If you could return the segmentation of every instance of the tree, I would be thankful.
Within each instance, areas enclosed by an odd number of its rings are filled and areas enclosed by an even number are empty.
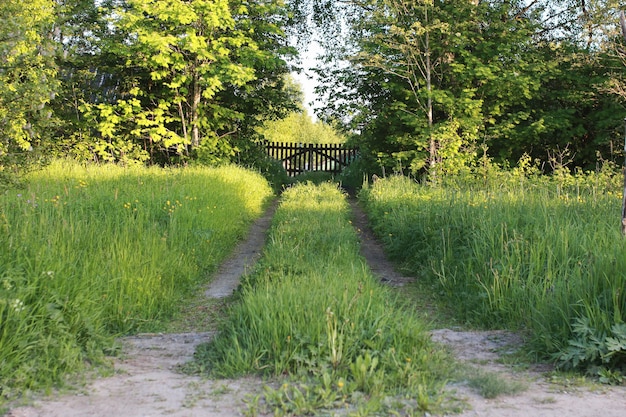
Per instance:
[[[345,71],[341,79],[347,81],[349,77],[356,82],[346,92],[349,96],[355,93],[365,97],[352,112],[361,125],[358,129],[363,136],[397,145],[390,148],[375,145],[371,147],[392,152],[390,160],[416,172],[426,167],[434,174],[435,166],[459,154],[460,136],[465,128],[450,116],[452,111],[450,96],[455,94],[442,83],[451,52],[447,41],[450,37],[452,25],[445,20],[446,9],[439,4],[429,1],[384,0],[360,3],[363,8],[352,29],[352,54],[347,57],[352,67]],[[344,95],[343,100],[355,101]],[[382,107],[375,104],[382,99]],[[359,80],[363,80],[370,85],[361,84]]]
[[[0,28],[0,185],[5,185],[26,169],[32,163],[36,161],[39,155],[37,151],[40,144],[48,139],[48,132],[54,120],[48,106],[55,94],[58,84],[56,77],[57,73],[54,61],[55,53],[55,45],[51,40],[50,35],[54,20],[53,0],[35,0],[27,2],[14,0],[4,0],[0,5],[0,19],[3,23]]]
[[[611,93],[624,99],[626,99],[626,78],[624,75],[624,70],[626,67],[626,16],[622,10],[619,15],[620,29],[620,35],[616,36],[614,48],[617,56],[620,60],[622,65],[618,70],[613,72],[612,76],[608,83],[608,88]]]
[[[448,35],[449,24],[440,20],[436,15],[436,10],[433,3],[429,1],[418,2],[407,0],[388,0],[373,9],[368,26],[362,30],[372,33],[365,41],[361,51],[351,60],[358,65],[377,69],[387,76],[393,76],[403,83],[411,101],[416,104],[415,108],[399,101],[395,103],[396,109],[417,120],[418,126],[420,125],[419,119],[425,119],[425,131],[423,135],[426,139],[428,152],[427,163],[432,170],[439,159],[438,152],[440,145],[435,137],[434,126],[434,97],[436,93],[435,74],[447,52],[438,45],[431,42],[431,37],[441,38]],[[376,30],[376,26],[382,29]]]
[[[472,159],[475,145],[494,133],[494,126],[506,125],[509,131],[524,121],[522,113],[514,114],[514,107],[524,102],[538,90],[537,70],[540,64],[534,61],[535,53],[529,55],[533,24],[531,19],[514,19],[519,10],[511,10],[508,3],[473,3],[465,1],[440,2],[395,0],[371,1],[353,31],[350,66],[341,70],[338,78],[347,88],[328,88],[335,102],[342,102],[342,111],[351,106],[353,127],[360,135],[359,144],[362,149],[371,149],[373,158],[389,169],[408,169],[415,173],[426,169],[431,174],[456,171]]]
[[[114,101],[120,78],[114,75],[117,62],[114,56],[108,54],[103,51],[102,45],[104,38],[113,43],[112,37],[116,34],[111,32],[106,20],[106,11],[110,9],[110,1],[90,0],[56,0],[56,16],[53,34],[61,52],[57,55],[56,60],[59,73],[60,84],[56,98],[52,101],[51,106],[60,122],[54,132],[55,140],[47,145],[46,149],[49,154],[88,160],[98,156],[98,149],[105,155],[111,155],[100,139],[91,135],[92,123],[84,117],[81,108],[84,103],[102,103]],[[124,39],[115,38],[118,43]]]
[[[261,90],[267,92],[274,87],[281,89],[282,75],[289,70],[280,56],[293,51],[275,45],[284,37],[280,24],[281,5],[273,1],[254,3],[220,0],[196,0],[189,2],[177,0],[128,0],[112,10],[110,23],[115,29],[113,42],[104,42],[103,51],[117,60],[115,75],[121,77],[115,99],[110,102],[84,104],[84,114],[96,124],[106,147],[119,153],[110,155],[111,159],[121,159],[129,152],[164,162],[192,157],[199,149],[204,155],[211,154],[217,159],[231,157],[236,149],[227,139],[237,133],[246,117],[234,98],[246,96],[251,99]],[[256,40],[261,36],[267,36],[266,40]]]
[[[268,121],[260,130],[264,137],[273,142],[302,143],[316,143],[321,144],[336,143],[345,143],[346,137],[338,133],[333,127],[318,120],[314,122],[309,114],[304,109],[303,111],[291,113],[283,119]]]
[[[219,101],[242,116],[236,123],[236,133],[229,136],[228,143],[237,153],[237,161],[246,165],[254,165],[258,163],[258,142],[264,139],[257,129],[267,121],[278,120],[301,108],[303,99],[303,94],[299,85],[295,83],[290,75],[292,67],[286,62],[298,56],[297,50],[290,45],[286,33],[288,29],[288,9],[280,1],[254,2],[248,5],[248,19],[239,21],[242,30],[246,31],[258,47],[258,53],[250,62],[255,74],[255,79],[247,84],[243,89],[230,85],[217,95]],[[212,151],[208,148],[207,153]]]

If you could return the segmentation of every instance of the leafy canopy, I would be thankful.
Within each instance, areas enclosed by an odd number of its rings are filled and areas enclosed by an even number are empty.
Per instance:
[[[109,13],[109,24],[113,29],[113,35],[103,41],[103,49],[117,60],[116,75],[123,80],[116,92],[115,99],[108,102],[86,102],[82,107],[85,117],[96,126],[106,159],[120,159],[119,151],[126,147],[134,158],[154,160],[159,155],[167,160],[192,157],[195,150],[209,147],[208,151],[226,158],[232,156],[234,149],[226,139],[240,130],[241,125],[246,116],[233,101],[233,96],[253,96],[256,81],[262,78],[275,83],[287,70],[287,66],[279,57],[292,51],[279,49],[278,44],[283,41],[280,16],[283,11],[279,2],[266,2],[258,4],[223,0],[197,0],[186,2],[175,0],[127,0]],[[276,42],[258,40],[255,30],[262,28],[263,34]],[[274,68],[264,74],[261,69]]]
[[[0,78],[0,185],[16,178],[11,174],[21,167],[28,165],[36,159],[35,148],[39,143],[48,139],[46,132],[53,123],[52,113],[46,107],[53,98],[58,86],[57,73],[54,60],[55,46],[48,36],[54,21],[54,2],[50,0],[35,0],[27,2],[15,0],[5,0],[0,3]]]

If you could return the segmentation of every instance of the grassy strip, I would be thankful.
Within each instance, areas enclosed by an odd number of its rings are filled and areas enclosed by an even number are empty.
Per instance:
[[[242,284],[240,298],[233,306],[215,341],[197,351],[196,366],[217,376],[231,377],[249,373],[258,373],[268,376],[290,376],[295,380],[275,390],[267,389],[264,403],[277,415],[287,414],[300,415],[311,413],[315,410],[349,406],[376,414],[392,410],[409,412],[436,408],[447,369],[442,353],[434,349],[424,325],[406,309],[400,307],[392,293],[374,278],[359,255],[358,239],[349,219],[349,208],[344,197],[335,186],[327,183],[317,186],[310,184],[288,188],[276,214],[264,256],[253,273]]]
[[[178,311],[180,301],[213,271],[247,229],[250,222],[261,214],[271,191],[263,177],[236,167],[171,169],[107,166],[84,166],[58,162],[41,172],[34,173],[27,189],[11,191],[0,197],[0,380],[2,394],[5,399],[26,388],[41,388],[57,382],[67,373],[79,370],[86,361],[97,361],[110,343],[110,336],[130,332],[155,330]]]
[[[605,343],[596,339],[618,334],[626,306],[626,295],[623,290],[626,284],[626,242],[619,233],[620,198],[614,191],[620,189],[612,177],[595,174],[571,176],[561,173],[553,178],[531,179],[513,172],[495,182],[486,181],[479,187],[474,184],[443,187],[422,186],[406,178],[390,178],[378,181],[361,194],[374,228],[386,243],[389,255],[423,279],[436,284],[437,290],[466,322],[479,327],[526,329],[531,333],[531,347],[543,357],[550,355],[570,365],[601,359],[606,364],[616,359],[615,365],[620,366],[626,346],[604,357],[603,353],[610,353]]]

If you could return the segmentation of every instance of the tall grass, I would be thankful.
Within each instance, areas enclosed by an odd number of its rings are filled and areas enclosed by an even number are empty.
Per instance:
[[[620,178],[605,172],[570,175],[560,172],[551,177],[540,177],[514,170],[508,173],[499,172],[497,176],[458,182],[450,181],[444,186],[423,186],[406,178],[394,177],[378,181],[361,193],[377,233],[385,241],[389,255],[422,279],[435,283],[439,291],[462,319],[476,327],[501,327],[529,330],[532,348],[542,356],[560,355],[572,348],[577,323],[584,319],[595,334],[611,335],[612,325],[623,322],[626,305],[626,242],[620,234]]]
[[[275,412],[305,413],[305,408],[298,409],[294,397],[303,396],[302,406],[332,407],[361,391],[379,401],[387,395],[407,394],[412,398],[422,398],[419,407],[427,408],[428,400],[434,398],[446,371],[441,354],[433,349],[424,325],[414,316],[399,306],[389,289],[382,286],[373,276],[360,256],[357,236],[350,222],[349,209],[344,197],[335,186],[328,183],[317,186],[310,183],[289,188],[282,196],[282,202],[277,211],[263,258],[242,286],[239,300],[233,307],[215,340],[197,353],[198,365],[216,375],[230,377],[248,373],[259,373],[272,376],[288,375],[314,379],[313,387],[289,390],[286,384],[281,392],[274,395]]]
[[[28,388],[39,388],[61,380],[66,373],[78,370],[87,361],[96,361],[110,344],[110,336],[131,332],[157,329],[178,310],[180,301],[208,277],[244,233],[252,219],[259,216],[271,191],[265,180],[258,175],[235,167],[168,169],[153,168],[79,165],[57,161],[46,169],[32,174],[27,188],[10,191],[0,197],[0,382],[4,396]]]

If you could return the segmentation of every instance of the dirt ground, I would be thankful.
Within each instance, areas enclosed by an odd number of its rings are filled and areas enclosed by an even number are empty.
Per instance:
[[[263,381],[253,377],[235,380],[212,380],[186,375],[178,371],[179,366],[190,360],[197,345],[211,339],[212,333],[188,333],[184,334],[146,334],[122,339],[122,355],[113,359],[115,372],[111,376],[96,378],[77,391],[33,398],[28,406],[19,406],[8,411],[6,417],[146,417],[161,416],[184,417],[225,417],[242,415],[246,401],[262,392]],[[501,353],[519,346],[520,340],[517,335],[501,331],[467,332],[450,329],[440,329],[432,332],[433,339],[449,347],[459,359],[478,371],[496,372],[508,380],[518,381],[528,388],[514,395],[485,399],[465,385],[449,386],[452,394],[466,405],[458,417],[626,417],[626,387],[611,387],[557,383],[548,379],[543,369],[518,371],[500,363],[498,359]],[[251,230],[248,239],[242,242],[221,269],[204,294],[208,297],[228,297],[237,286],[239,277],[260,255],[275,207],[274,204]],[[367,227],[367,219],[356,203],[352,203],[354,216],[353,223],[361,238],[362,254],[382,281],[392,286],[401,286],[412,280],[397,273],[386,259],[382,250]]]

